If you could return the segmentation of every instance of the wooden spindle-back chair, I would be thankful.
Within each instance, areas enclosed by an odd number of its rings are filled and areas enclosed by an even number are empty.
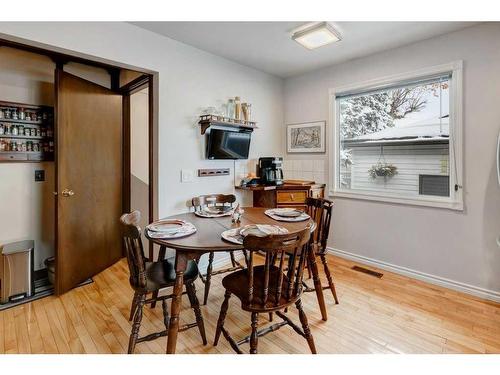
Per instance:
[[[170,259],[160,260],[156,262],[151,262],[145,257],[139,224],[141,215],[139,211],[133,211],[132,213],[124,214],[120,217],[127,261],[130,274],[129,280],[134,293],[129,320],[134,320],[129,340],[128,353],[133,353],[136,343],[152,340],[167,335],[169,324],[169,318],[166,300],[172,298],[171,294],[158,297],[158,290],[173,286],[175,282],[174,262]],[[201,334],[203,345],[207,343],[204,324],[197,296],[194,282],[198,274],[197,264],[191,261],[184,275],[184,281],[187,293],[196,317],[196,322],[181,327],[181,331],[197,326]],[[144,305],[162,301],[165,330],[139,338],[139,331],[142,319]],[[151,292],[153,297],[146,298]]]
[[[218,321],[214,343],[216,346],[222,333],[236,353],[243,353],[239,347],[243,343],[250,342],[250,354],[257,353],[258,338],[287,324],[306,339],[312,353],[316,353],[315,345],[300,298],[302,293],[303,285],[302,281],[304,268],[310,249],[310,226],[302,231],[279,235],[270,235],[262,237],[249,235],[244,240],[244,247],[248,254],[248,267],[224,277],[223,284],[226,290]],[[237,342],[230,335],[224,327],[224,323],[228,308],[229,299],[233,293],[240,300],[242,309],[251,312],[251,335]],[[258,317],[259,313],[272,313],[276,313],[283,321],[261,330],[257,331]],[[293,322],[283,311],[294,303],[298,310],[302,329]],[[254,256],[258,251],[265,253],[265,264],[254,266]]]
[[[306,198],[306,204],[308,209],[308,213],[315,222],[317,227],[311,239],[312,245],[312,250],[315,256],[320,258],[328,284],[328,286],[322,286],[320,281],[315,283],[315,289],[307,287],[305,291],[310,292],[315,291],[316,287],[320,287],[323,289],[330,289],[336,304],[339,303],[336,291],[331,272],[328,265],[326,257],[327,249],[327,243],[330,229],[332,214],[333,202],[329,200],[320,198]]]
[[[203,304],[207,304],[211,283],[211,279],[213,275],[221,274],[245,268],[244,266],[237,261],[234,254],[234,251],[230,251],[231,267],[213,271],[214,252],[208,252],[208,266],[205,274],[200,273],[200,278],[205,285],[204,290],[204,295]],[[196,211],[201,211],[204,207],[217,206],[227,206],[232,207],[237,198],[232,194],[213,194],[209,195],[204,195],[192,198],[192,205]]]

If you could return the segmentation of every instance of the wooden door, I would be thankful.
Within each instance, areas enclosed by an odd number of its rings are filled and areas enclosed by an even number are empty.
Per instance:
[[[122,96],[106,88],[57,69],[56,74],[56,184],[57,188],[56,221],[56,294],[62,294],[116,262],[122,255],[119,219],[122,212],[123,164]]]

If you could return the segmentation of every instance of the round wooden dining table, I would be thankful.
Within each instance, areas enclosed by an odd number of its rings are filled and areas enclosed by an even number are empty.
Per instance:
[[[172,296],[170,322],[168,332],[166,354],[175,354],[179,323],[179,318],[183,288],[183,277],[189,260],[197,260],[206,252],[220,252],[243,249],[243,245],[232,243],[222,239],[221,234],[226,230],[250,224],[271,224],[283,226],[291,232],[302,230],[312,223],[313,230],[315,226],[313,219],[299,222],[276,221],[265,214],[265,208],[245,207],[240,223],[233,223],[231,216],[212,218],[197,217],[194,213],[186,213],[168,217],[161,220],[171,219],[184,220],[191,223],[196,227],[197,231],[187,237],[172,239],[151,238],[145,230],[145,236],[151,241],[160,246],[159,258],[165,257],[166,248],[175,249],[175,264],[176,278]],[[327,321],[326,306],[323,297],[323,293],[314,254],[311,250],[309,260],[314,284],[323,320]]]

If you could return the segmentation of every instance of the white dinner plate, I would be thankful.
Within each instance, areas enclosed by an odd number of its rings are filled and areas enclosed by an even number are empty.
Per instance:
[[[278,210],[282,210],[280,209],[269,209],[265,211],[265,214],[275,220],[279,221],[294,222],[298,222],[305,221],[310,219],[310,216],[306,213],[304,212],[298,216],[285,216],[279,215],[274,211]]]
[[[239,244],[243,244],[243,240],[245,236],[252,234],[252,235],[263,236],[271,234],[285,234],[289,232],[286,228],[276,225],[260,224],[251,224],[243,227],[237,228],[232,229],[224,231],[221,235],[223,239],[233,243]]]

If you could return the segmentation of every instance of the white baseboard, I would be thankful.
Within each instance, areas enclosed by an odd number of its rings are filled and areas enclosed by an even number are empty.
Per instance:
[[[334,255],[364,264],[369,265],[386,270],[412,278],[427,282],[436,285],[455,290],[484,299],[493,301],[500,302],[500,292],[495,291],[482,288],[460,282],[429,274],[381,261],[334,248],[328,247],[328,252]]]

